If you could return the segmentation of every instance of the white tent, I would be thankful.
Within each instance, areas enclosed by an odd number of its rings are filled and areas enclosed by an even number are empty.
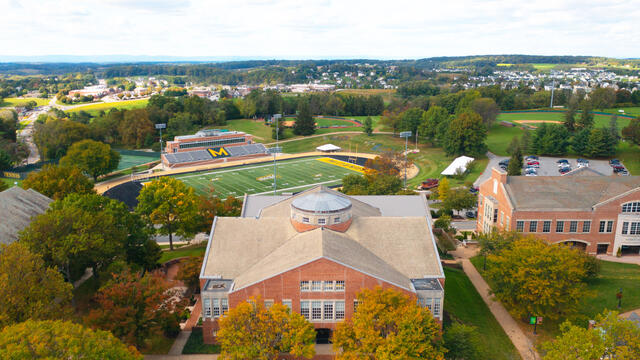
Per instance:
[[[316,150],[322,152],[331,152],[340,151],[341,149],[341,148],[332,144],[327,144],[316,147]]]
[[[464,156],[462,156],[455,159],[454,160],[446,169],[441,172],[441,175],[455,175],[457,171],[465,172],[467,169],[467,165],[475,159],[470,157]]]

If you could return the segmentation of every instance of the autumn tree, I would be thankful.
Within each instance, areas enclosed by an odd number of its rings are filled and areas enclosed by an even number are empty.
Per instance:
[[[358,295],[358,308],[353,317],[337,324],[333,337],[333,345],[339,359],[443,359],[444,350],[440,341],[441,335],[439,326],[428,309],[422,307],[412,298],[395,290],[378,288],[372,290],[364,289]]]
[[[363,131],[368,135],[366,136],[371,136],[373,132],[372,120],[370,116],[367,116],[367,117],[364,122]]]
[[[93,177],[94,181],[100,176],[117,169],[120,159],[120,154],[114,150],[107,144],[87,139],[75,143],[68,149],[67,153],[60,161],[61,166],[76,166]]]
[[[89,134],[89,129],[86,125],[72,121],[52,118],[43,123],[36,122],[34,127],[33,140],[37,147],[41,156],[44,160],[53,159],[58,159],[65,155],[68,148],[75,142],[88,138]]]
[[[394,111],[384,110],[381,117],[380,122],[387,127],[392,129],[393,133],[395,134],[400,124],[400,115],[396,112]]]
[[[213,221],[216,216],[239,216],[242,208],[242,201],[241,199],[230,196],[223,200],[216,196],[215,187],[209,187],[208,191],[198,197],[198,230],[202,232],[210,232]]]
[[[202,266],[203,261],[203,257],[190,256],[180,262],[180,266],[176,277],[179,281],[180,279],[188,289],[196,293],[199,288],[199,283],[200,279],[199,277]]]
[[[492,289],[496,297],[516,314],[523,318],[530,315],[541,316],[552,320],[576,311],[579,305],[589,293],[584,282],[587,276],[586,260],[579,251],[563,245],[549,245],[544,240],[531,236],[517,239],[500,251],[488,256],[489,266],[487,266],[486,275],[493,285]]]
[[[607,108],[611,107],[615,104],[616,100],[616,91],[612,88],[604,87],[600,87],[589,93],[589,97],[592,103],[594,108],[599,109],[602,111]]]
[[[490,98],[477,98],[471,102],[470,109],[472,110],[481,116],[485,125],[489,128],[495,121],[500,111],[500,110],[494,99]]]
[[[315,131],[315,122],[312,116],[308,101],[304,100],[300,100],[298,105],[297,114],[293,129],[295,135],[300,135],[305,136],[313,134]]]
[[[122,144],[135,147],[140,148],[153,142],[153,136],[156,131],[153,124],[150,120],[146,109],[135,109],[131,110],[124,111],[123,120],[118,123],[118,133]]]
[[[220,319],[220,328],[217,339],[222,347],[221,358],[237,360],[244,359],[269,360],[278,358],[279,354],[287,353],[295,357],[313,358],[315,352],[314,344],[316,335],[313,325],[298,313],[293,312],[287,307],[279,303],[274,303],[268,310],[260,299],[252,299],[252,301],[242,303],[230,310],[226,316]]]
[[[443,143],[443,148],[448,155],[463,155],[480,156],[485,154],[487,147],[485,143],[487,132],[481,116],[471,111],[467,111],[457,116],[451,121]]]
[[[439,182],[439,184],[436,191],[437,191],[437,197],[441,202],[445,202],[450,192],[450,186],[449,181],[447,177],[443,177]]]
[[[597,316],[595,326],[590,329],[574,325],[568,321],[559,326],[562,334],[553,340],[542,344],[542,348],[546,353],[543,360],[590,359],[613,359],[628,360],[640,358],[640,329],[635,322],[626,319],[620,318],[616,312],[606,312]]]
[[[0,296],[0,328],[10,324],[24,321],[28,319],[57,319],[70,315],[69,306],[72,295],[72,285],[65,282],[62,276],[56,269],[45,266],[44,262],[40,256],[31,252],[19,242],[15,242],[9,245],[0,244]]]
[[[46,196],[55,200],[59,200],[72,193],[85,194],[91,194],[95,192],[93,183],[86,177],[78,167],[69,166],[45,165],[41,171],[30,172],[26,179],[22,183],[23,188],[27,189],[31,188]]]
[[[640,117],[632,119],[628,125],[622,129],[622,136],[623,138],[632,142],[640,146]]]
[[[442,208],[445,210],[455,210],[459,211],[474,208],[477,204],[477,196],[471,193],[465,188],[457,188],[449,191],[442,203]]]
[[[126,270],[121,273],[112,274],[112,279],[102,286],[94,296],[93,301],[97,304],[84,319],[86,324],[96,328],[109,331],[126,343],[140,348],[151,335],[158,333],[169,326],[173,327],[177,326],[177,319],[175,313],[182,303],[176,289],[171,291],[171,285],[160,276],[147,273],[143,276]]]
[[[71,322],[55,321],[40,321],[29,320],[21,323],[6,327],[0,331],[0,358],[5,359],[94,359],[117,360],[143,360],[142,355],[134,348],[125,345],[107,331],[95,331]]]
[[[161,234],[169,236],[170,250],[173,250],[173,234],[185,237],[191,236],[195,233],[198,208],[197,198],[193,188],[189,187],[182,182],[174,178],[165,176],[154,180],[142,188],[138,197],[138,204],[135,211],[142,216],[148,223],[157,226],[156,231]]]

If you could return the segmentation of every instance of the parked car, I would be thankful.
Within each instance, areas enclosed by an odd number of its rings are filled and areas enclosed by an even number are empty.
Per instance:
[[[531,161],[535,160],[538,161],[539,159],[539,157],[534,155],[530,155],[525,158],[526,161]]]
[[[625,170],[625,167],[622,165],[618,163],[619,164],[613,164],[612,167],[614,172],[618,172],[622,170]]]
[[[439,180],[434,178],[429,178],[422,182],[421,186],[420,184],[420,189],[423,190],[428,190],[437,187],[439,184]]]
[[[510,159],[503,159],[505,160],[501,160],[499,163],[500,166],[505,165],[503,166],[508,166]]]
[[[535,168],[526,168],[525,170],[525,174],[537,174],[537,169]]]
[[[465,213],[465,217],[468,218],[477,218],[477,211],[466,211]]]
[[[625,169],[626,170],[622,170],[618,172],[618,175],[627,176],[629,176],[629,172]]]
[[[611,159],[609,162],[609,164],[613,166],[614,165],[621,165],[620,160],[616,159]]]
[[[477,194],[479,191],[480,190],[476,187],[472,186],[469,189],[470,193],[475,194]]]
[[[558,167],[559,166],[569,165],[569,161],[566,159],[561,159],[557,160]]]
[[[572,170],[571,167],[567,166],[565,167],[560,167],[559,170],[560,173],[563,174],[570,172]]]
[[[538,168],[540,167],[539,163],[533,163],[529,164],[529,162],[526,166],[526,168]]]
[[[589,167],[589,160],[579,158],[578,160],[577,158],[577,166],[580,167]]]
[[[538,176],[538,174],[536,173],[526,173],[525,176]]]

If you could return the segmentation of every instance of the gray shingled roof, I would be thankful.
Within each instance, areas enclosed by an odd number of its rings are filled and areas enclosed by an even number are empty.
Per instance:
[[[516,209],[521,210],[541,211],[550,210],[567,210],[590,211],[594,205],[624,193],[640,187],[640,176],[543,176],[537,177],[509,176],[505,187]]]
[[[33,217],[45,212],[53,200],[31,189],[25,190],[17,186],[15,186],[4,191],[0,192],[0,243],[8,244],[17,240],[19,232],[28,226]]]

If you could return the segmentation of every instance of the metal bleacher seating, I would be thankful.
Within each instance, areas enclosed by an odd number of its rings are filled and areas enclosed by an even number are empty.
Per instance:
[[[202,161],[213,159],[208,150],[196,150],[192,151],[165,154],[165,157],[169,164],[179,164]],[[263,154],[267,154],[268,152],[266,148],[263,144],[249,144],[247,145],[229,146],[225,147],[228,153],[230,158],[250,155]]]

